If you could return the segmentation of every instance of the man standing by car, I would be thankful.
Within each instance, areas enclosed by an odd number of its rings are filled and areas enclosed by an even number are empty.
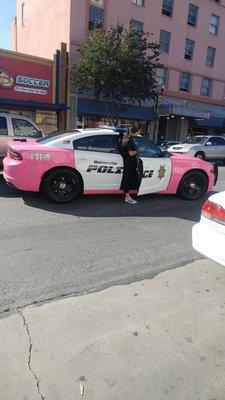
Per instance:
[[[126,134],[125,132],[122,142],[121,151],[124,163],[123,176],[121,185],[121,189],[124,190],[125,198],[124,203],[135,204],[138,202],[130,196],[130,190],[138,190],[140,183],[140,179],[141,179],[138,167],[139,162],[138,157],[138,150],[136,145],[132,137],[137,136],[139,131],[137,127],[132,127]]]

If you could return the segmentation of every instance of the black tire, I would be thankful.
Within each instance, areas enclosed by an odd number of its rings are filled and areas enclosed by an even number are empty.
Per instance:
[[[187,200],[196,200],[206,193],[208,188],[208,180],[206,176],[202,172],[198,171],[192,171],[184,175],[179,185],[177,193],[179,197],[180,197]]]
[[[51,200],[58,203],[66,203],[71,201],[80,196],[82,192],[82,183],[81,179],[77,173],[71,170],[64,168],[59,168],[52,171],[44,178],[42,185],[42,189],[45,195]]]
[[[200,159],[205,160],[205,153],[203,152],[198,152],[193,156],[196,158]]]

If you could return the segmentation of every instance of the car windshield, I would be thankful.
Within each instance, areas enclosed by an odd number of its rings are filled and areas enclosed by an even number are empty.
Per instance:
[[[204,143],[207,138],[208,137],[200,136],[202,137],[198,136],[193,136],[195,137],[190,137],[186,139],[183,143],[194,144],[199,144]]]

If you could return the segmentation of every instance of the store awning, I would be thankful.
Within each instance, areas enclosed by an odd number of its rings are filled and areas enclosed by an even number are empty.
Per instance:
[[[211,128],[215,128],[220,129],[224,128],[225,130],[225,119],[223,118],[208,118],[210,119],[197,120],[193,120],[190,124],[190,126],[206,127]]]
[[[117,113],[116,105],[110,104],[108,113],[107,110],[106,104],[104,101],[100,101],[89,99],[79,98],[78,101],[78,116],[100,117],[107,118],[108,114],[111,116],[115,117]],[[119,113],[119,118],[121,119],[136,120],[149,121],[153,120],[154,116],[154,112],[153,108],[148,107],[134,106],[127,107],[125,104],[123,108]]]
[[[21,109],[19,108],[26,109],[44,110],[53,111],[62,111],[67,110],[70,108],[65,104],[60,104],[46,103],[27,101],[16,100],[6,99],[0,99],[0,107],[4,107],[4,108],[8,107],[12,108],[16,108]]]

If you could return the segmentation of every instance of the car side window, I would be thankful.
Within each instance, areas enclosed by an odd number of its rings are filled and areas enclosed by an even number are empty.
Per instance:
[[[16,118],[12,118],[13,132],[15,137],[22,137],[39,138],[42,136],[41,132],[38,131],[29,121],[22,119]]]
[[[97,135],[89,138],[89,142],[88,151],[102,152],[107,153],[119,153],[118,148],[118,143],[117,136],[115,135]]]
[[[96,135],[85,138],[81,138],[74,141],[74,149],[79,150],[83,150],[95,152],[112,153],[117,154],[119,153],[117,136],[115,135]]]
[[[212,137],[207,141],[212,143],[212,145],[217,146],[225,146],[225,140],[221,137]]]
[[[160,149],[151,142],[148,140],[144,138],[136,136],[136,137],[133,138],[138,148],[139,153],[140,157],[157,158],[162,157],[162,153]]]
[[[7,122],[6,117],[0,117],[0,136],[2,135],[6,136],[8,135]]]
[[[73,145],[74,149],[79,150],[88,150],[88,146],[89,138],[82,138],[75,140],[73,143]]]

